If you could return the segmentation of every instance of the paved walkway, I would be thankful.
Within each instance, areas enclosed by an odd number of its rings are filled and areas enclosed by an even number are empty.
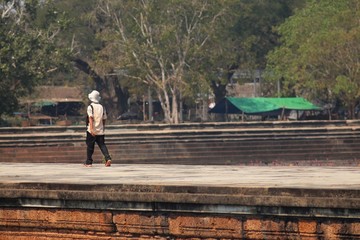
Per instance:
[[[90,168],[83,167],[81,164],[57,164],[1,163],[0,168],[0,183],[14,183],[31,182],[89,184],[125,184],[176,185],[183,186],[187,185],[198,186],[217,186],[240,187],[271,187],[310,188],[333,189],[360,189],[360,167],[336,167],[290,166],[225,166],[175,165],[149,165],[141,164],[127,165],[114,164],[109,168],[104,167],[103,165],[97,164]]]

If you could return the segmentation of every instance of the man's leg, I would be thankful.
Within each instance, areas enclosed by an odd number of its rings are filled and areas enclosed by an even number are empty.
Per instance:
[[[89,165],[91,165],[93,162],[92,156],[94,152],[94,149],[96,138],[93,136],[88,132],[86,132],[87,134],[86,138],[87,152],[87,156],[86,163],[84,164]]]
[[[105,158],[106,164],[110,166],[111,165],[111,158],[108,151],[107,147],[105,143],[105,136],[103,135],[97,135],[96,137],[96,141],[101,151]],[[109,160],[110,162],[108,162]]]
[[[108,151],[107,147],[105,143],[105,136],[103,135],[97,135],[96,137],[96,141],[101,151],[105,158],[105,160],[111,160],[111,158]]]

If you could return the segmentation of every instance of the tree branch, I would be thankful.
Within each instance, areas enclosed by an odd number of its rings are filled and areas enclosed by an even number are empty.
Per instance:
[[[104,89],[105,88],[104,79],[97,74],[91,67],[88,63],[82,60],[82,59],[77,58],[72,60],[75,64],[76,67],[83,72],[89,75],[95,82],[96,86],[96,90],[100,91]]]

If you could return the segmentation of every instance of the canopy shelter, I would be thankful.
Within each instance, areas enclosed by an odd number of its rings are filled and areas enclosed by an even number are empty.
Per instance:
[[[52,120],[56,120],[59,122],[63,120],[68,120],[68,118],[76,119],[81,117],[82,119],[81,111],[84,106],[83,99],[83,94],[80,88],[76,87],[50,86],[37,86],[31,95],[25,98],[21,99],[21,104],[26,111],[27,118],[34,121],[32,122],[44,122],[52,124]],[[30,124],[38,125],[38,123],[32,123]]]
[[[232,114],[236,114],[259,115],[263,116],[270,115],[282,115],[286,111],[288,112],[292,110],[304,111],[321,110],[321,108],[315,105],[301,97],[283,98],[244,98],[226,97],[212,108],[208,113]]]

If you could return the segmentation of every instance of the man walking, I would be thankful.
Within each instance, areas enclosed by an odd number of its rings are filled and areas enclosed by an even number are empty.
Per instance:
[[[94,152],[95,141],[96,142],[105,158],[105,166],[110,168],[111,164],[111,158],[108,151],[107,147],[105,144],[105,132],[104,134],[105,126],[105,122],[107,118],[106,110],[99,102],[101,98],[99,92],[94,90],[87,96],[91,102],[87,109],[87,114],[88,120],[86,136],[87,152],[87,158],[84,166],[91,167],[93,162],[92,156]]]

